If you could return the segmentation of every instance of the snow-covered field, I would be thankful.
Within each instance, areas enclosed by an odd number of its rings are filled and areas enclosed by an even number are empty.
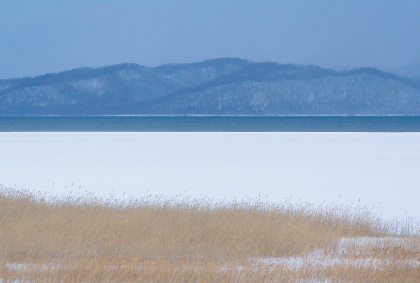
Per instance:
[[[420,217],[420,133],[196,133],[156,133],[138,132],[132,133],[40,132],[10,133],[1,132],[0,137],[0,184],[10,187],[24,188],[56,195],[88,191],[99,195],[130,196],[138,197],[148,194],[162,194],[169,197],[179,195],[183,196],[237,199],[256,196],[267,197],[269,201],[279,202],[291,197],[293,201],[309,202],[314,204],[349,203],[372,206],[386,218],[397,217],[404,219],[408,216]]]

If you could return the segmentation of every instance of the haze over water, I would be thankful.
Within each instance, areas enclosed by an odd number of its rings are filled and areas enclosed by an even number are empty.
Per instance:
[[[420,117],[413,116],[308,116],[93,116],[89,117],[0,117],[0,132],[21,132],[48,132],[52,131],[59,132],[73,132],[77,131],[106,132],[420,132]]]

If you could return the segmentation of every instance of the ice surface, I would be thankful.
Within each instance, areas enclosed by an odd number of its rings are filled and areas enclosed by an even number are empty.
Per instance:
[[[284,201],[288,197],[317,205],[323,203],[350,203],[373,206],[386,217],[419,216],[420,192],[420,133],[212,133],[208,132],[194,133],[152,133],[142,132],[128,133],[104,132],[100,133],[74,132],[40,132],[8,133],[2,132],[0,136],[0,184],[55,194],[89,191],[99,195],[132,196],[136,197],[148,194],[162,194],[169,197],[177,195],[228,199],[260,196],[276,202]]]

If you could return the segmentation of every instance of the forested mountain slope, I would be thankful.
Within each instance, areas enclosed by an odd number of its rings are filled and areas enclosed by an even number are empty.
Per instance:
[[[30,78],[0,80],[0,116],[52,115],[105,115],[128,114],[201,114],[224,115],[294,115],[317,114],[333,115],[337,114],[360,115],[420,115],[420,82],[415,79],[409,79],[370,68],[365,68],[339,72],[314,66],[270,63],[257,63],[234,58],[223,58],[190,64],[170,64],[152,68],[135,64],[122,64],[98,68],[84,68]]]

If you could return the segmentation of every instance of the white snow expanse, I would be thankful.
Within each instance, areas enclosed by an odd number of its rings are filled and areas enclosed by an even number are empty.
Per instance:
[[[291,197],[295,201],[309,202],[314,204],[349,203],[372,206],[386,218],[395,217],[404,219],[408,216],[420,217],[420,133],[196,133],[156,133],[142,132],[128,133],[106,132],[41,132],[9,133],[1,132],[0,137],[0,185],[46,192],[53,195],[88,191],[98,195],[131,196],[137,197],[152,193],[172,197],[178,195],[185,196],[236,199],[258,196],[267,197],[269,201],[280,202]]]

